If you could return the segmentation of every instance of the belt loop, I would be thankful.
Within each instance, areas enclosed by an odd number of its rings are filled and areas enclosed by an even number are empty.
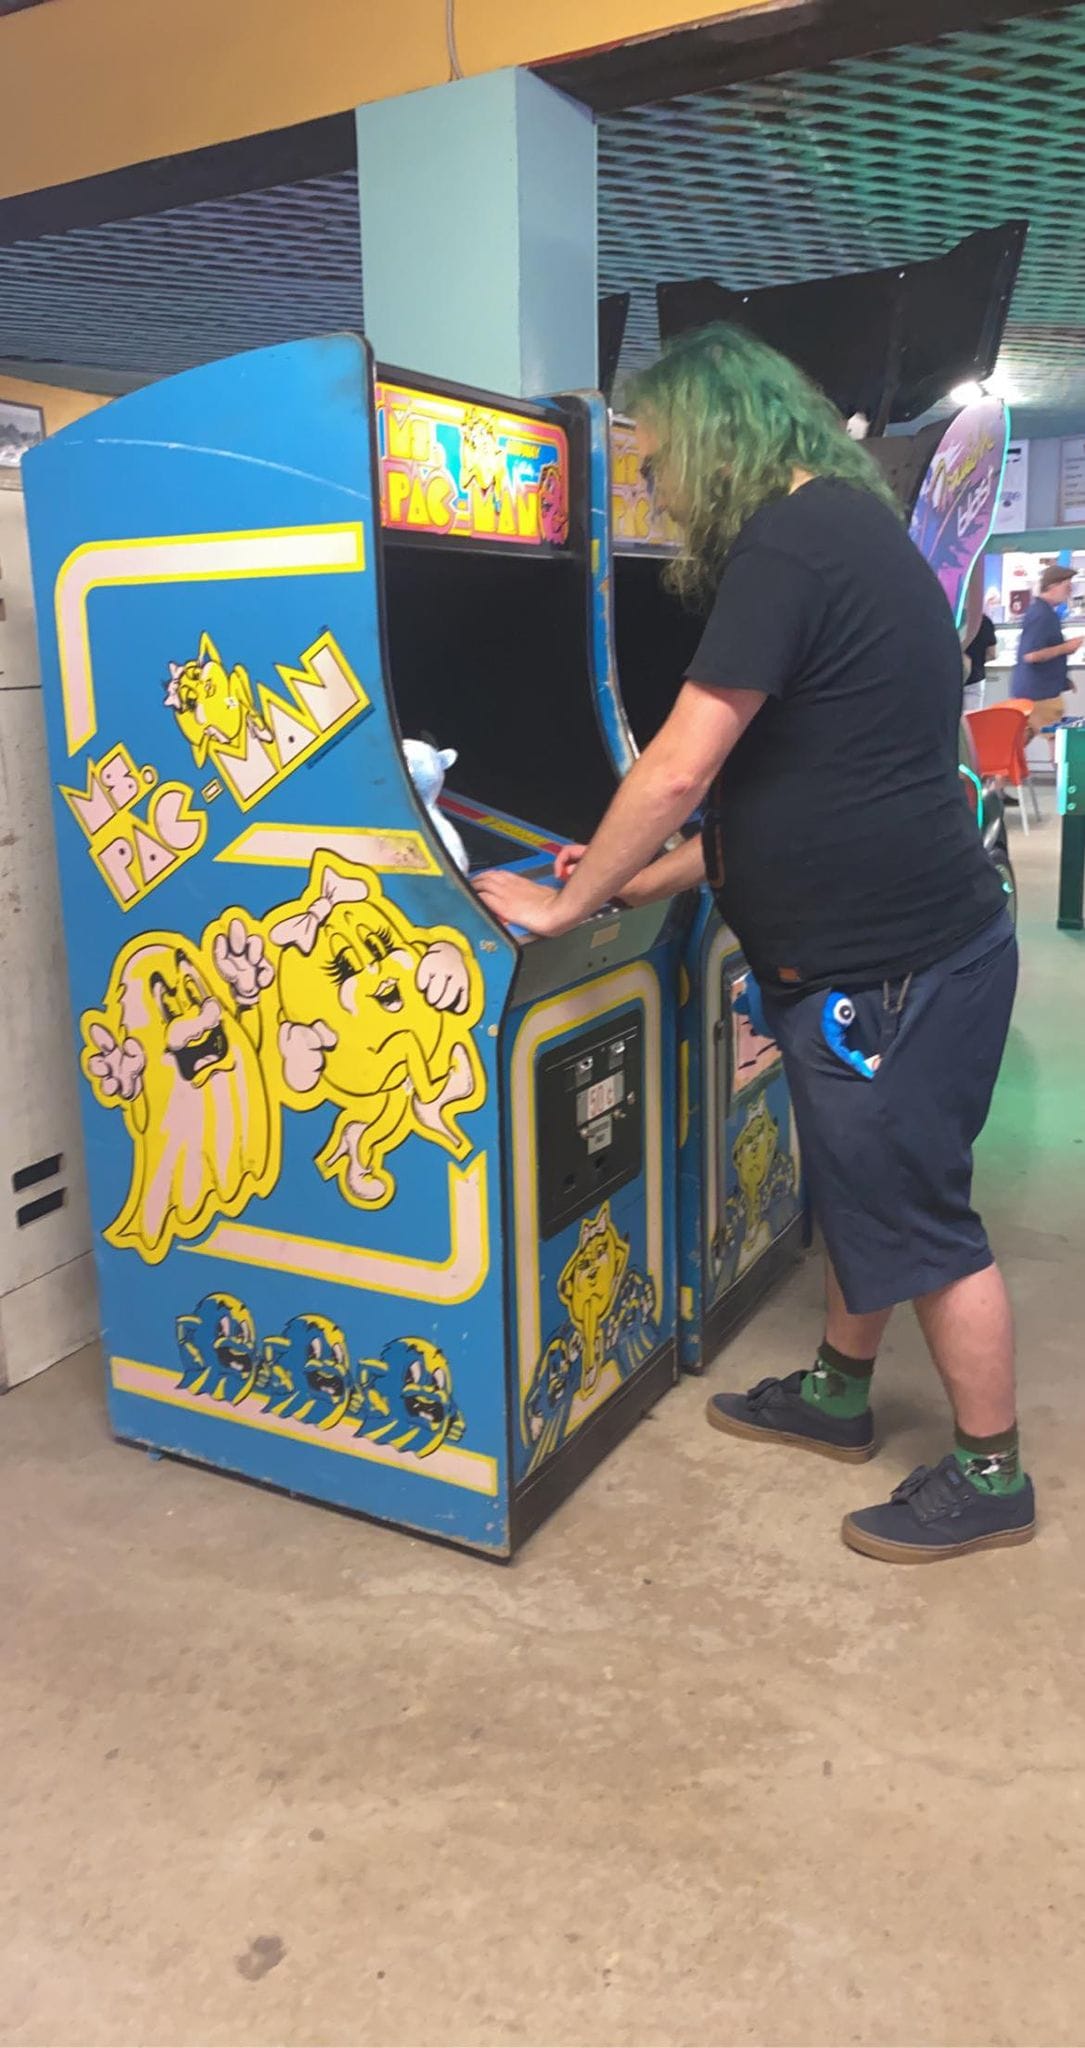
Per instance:
[[[910,970],[901,981],[899,995],[894,1003],[892,996],[892,986],[887,978],[883,983],[883,1009],[886,1014],[892,1014],[899,1017],[902,1012],[914,977]]]

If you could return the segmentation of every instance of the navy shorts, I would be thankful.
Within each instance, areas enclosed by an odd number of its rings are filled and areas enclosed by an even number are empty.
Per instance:
[[[948,958],[908,979],[849,994],[856,1014],[846,1033],[847,1046],[880,1062],[870,1080],[832,1050],[824,1035],[825,991],[789,1002],[763,994],[764,1015],[781,1048],[792,1099],[810,1199],[849,1312],[865,1315],[926,1294],[991,1265],[992,1256],[982,1222],[971,1205],[973,1145],[986,1120],[1006,1041],[1017,979],[1017,944],[1011,920],[1004,910]]]

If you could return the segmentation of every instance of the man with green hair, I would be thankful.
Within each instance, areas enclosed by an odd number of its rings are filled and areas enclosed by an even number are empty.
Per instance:
[[[986,1118],[1006,1039],[1016,982],[1017,948],[996,872],[983,851],[957,774],[962,668],[955,625],[938,582],[909,540],[888,487],[823,395],[787,360],[740,330],[720,325],[681,339],[635,381],[629,395],[647,478],[682,530],[686,549],[673,565],[673,587],[707,612],[704,633],[667,721],[630,771],[590,845],[565,858],[557,891],[500,870],[478,879],[479,893],[499,917],[543,935],[565,932],[612,900],[654,901],[708,879],[747,956],[787,1071],[811,1197],[826,1246],[826,1324],[811,1367],[709,1401],[709,1421],[732,1437],[860,1463],[875,1454],[871,1385],[878,1347],[894,1306],[911,1301],[953,1408],[956,1444],[934,1469],[919,1467],[884,1501],[846,1516],[842,1534],[850,1547],[886,1561],[929,1561],[1028,1541],[1035,1529],[1034,1492],[1018,1456],[1012,1315],[1004,1283],[971,1200],[972,1146]],[[656,856],[708,797],[704,833]]]

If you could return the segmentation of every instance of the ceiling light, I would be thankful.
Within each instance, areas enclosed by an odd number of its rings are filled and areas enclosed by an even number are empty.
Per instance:
[[[989,395],[1000,399],[1006,403],[1015,402],[1018,394],[1013,384],[1011,376],[998,365],[986,381],[986,390]]]
[[[964,382],[952,388],[949,395],[952,402],[961,406],[966,406],[980,402],[985,394],[984,389],[979,382],[973,380]]]

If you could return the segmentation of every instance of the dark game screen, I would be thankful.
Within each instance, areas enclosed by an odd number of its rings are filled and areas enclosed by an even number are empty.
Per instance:
[[[472,871],[490,867],[502,866],[529,857],[534,850],[511,837],[505,836],[461,817],[449,808],[447,816],[462,840]],[[552,871],[553,857],[547,854],[539,854],[537,863],[539,879]],[[465,793],[453,787],[457,772],[454,768],[448,794]]]
[[[666,562],[657,556],[616,555],[614,561],[616,658],[621,691],[635,741],[642,750],[662,725],[673,705],[703,629],[703,619],[691,613],[666,590],[661,577]]]
[[[459,757],[449,777],[449,789],[563,837],[589,839],[611,799],[616,783],[595,717],[589,673],[589,590],[586,566],[575,554],[549,557],[448,546],[386,546],[386,623],[393,694],[402,735],[456,748]],[[496,837],[481,862],[505,862],[518,856],[515,842]]]

